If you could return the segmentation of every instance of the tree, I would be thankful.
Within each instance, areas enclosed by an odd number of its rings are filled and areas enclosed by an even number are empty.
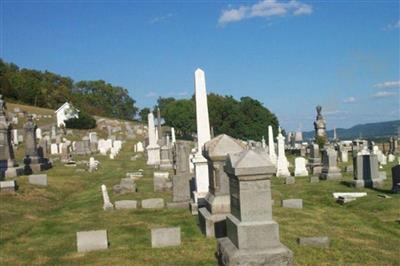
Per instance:
[[[72,118],[65,121],[65,126],[66,128],[75,129],[92,129],[96,127],[96,120],[91,116],[85,112],[80,111],[79,114],[78,118]]]
[[[139,113],[140,119],[143,123],[147,123],[148,119],[148,114],[150,113],[150,109],[146,107],[142,109],[141,109]]]

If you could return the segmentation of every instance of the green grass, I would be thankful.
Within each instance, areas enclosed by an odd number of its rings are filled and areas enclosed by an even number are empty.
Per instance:
[[[18,177],[19,189],[16,194],[0,194],[0,265],[215,265],[216,240],[203,237],[197,225],[197,217],[190,215],[189,211],[180,209],[146,210],[141,209],[107,212],[102,210],[101,184],[106,184],[112,202],[123,199],[142,199],[154,197],[161,197],[168,201],[172,198],[170,193],[153,193],[152,170],[146,166],[144,158],[131,162],[134,141],[128,141],[115,161],[103,156],[95,156],[102,163],[100,168],[96,173],[80,172],[56,162],[54,168],[48,171],[49,185],[45,188],[36,187],[28,184],[26,176]],[[281,241],[293,251],[296,265],[399,265],[400,225],[394,221],[400,218],[400,195],[393,195],[389,200],[376,196],[382,192],[369,189],[356,189],[350,188],[336,181],[327,181],[311,184],[306,177],[296,178],[296,183],[292,185],[284,185],[281,179],[273,178],[273,196],[275,203],[273,210],[274,219],[279,223]],[[82,254],[76,252],[76,232],[86,230],[98,230],[107,229],[110,245],[108,250]],[[150,243],[150,228],[180,226],[182,231],[182,243],[181,247],[152,249]],[[145,170],[144,178],[138,181],[138,192],[124,195],[113,195],[112,188],[127,172],[134,171],[140,168]],[[296,238],[302,236],[321,236],[326,235],[331,238],[331,247],[326,249],[299,246],[296,242]],[[335,203],[332,193],[340,191],[367,191],[368,196],[349,203],[343,206]],[[279,208],[279,201],[286,198],[303,198],[305,207],[301,210]],[[389,189],[391,180],[389,164],[386,168],[388,175],[384,190]],[[76,157],[78,161],[89,157]],[[351,180],[348,174],[344,179]]]

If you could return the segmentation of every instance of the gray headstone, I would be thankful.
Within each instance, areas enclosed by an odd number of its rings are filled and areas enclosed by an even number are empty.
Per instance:
[[[298,238],[298,241],[299,245],[304,246],[308,246],[319,247],[328,248],[330,244],[330,239],[326,236],[322,236],[324,237],[302,237]]]
[[[115,201],[115,208],[118,209],[136,209],[137,207],[137,201],[133,200],[122,200],[118,201]]]
[[[317,176],[311,176],[310,179],[310,183],[318,183],[319,181],[319,177]]]
[[[287,176],[289,177],[285,177],[285,184],[294,184],[295,182],[295,177],[291,176]]]
[[[29,175],[28,180],[29,178],[29,183],[35,185],[47,186],[47,175],[45,174],[39,174],[37,175]]]
[[[77,232],[77,251],[80,252],[85,252],[99,250],[104,250],[108,248],[107,230],[97,230],[95,231],[85,231]]]
[[[303,207],[303,200],[301,199],[285,199],[287,200],[282,200],[282,207],[291,208],[302,209]]]
[[[160,198],[150,198],[152,199],[148,199],[142,200],[141,206],[142,204],[142,208],[147,209],[157,209],[164,208],[164,199]]]
[[[151,243],[153,248],[163,247],[174,246],[179,246],[181,243],[181,232],[180,227],[175,227],[173,228],[163,228],[151,229]]]
[[[392,170],[392,192],[399,193],[400,191],[400,165],[395,165],[397,166],[392,167],[391,172]]]

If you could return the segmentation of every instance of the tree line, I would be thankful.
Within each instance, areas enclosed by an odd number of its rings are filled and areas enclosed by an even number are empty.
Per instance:
[[[237,100],[230,96],[224,96],[212,93],[207,95],[210,125],[213,129],[215,136],[224,133],[233,137],[246,140],[260,140],[264,135],[267,139],[267,129],[268,125],[272,125],[276,137],[279,122],[276,116],[260,102],[250,97],[243,97]],[[165,125],[175,128],[177,136],[184,139],[189,139],[193,138],[193,133],[196,132],[196,115],[195,100],[194,96],[190,99],[159,98],[156,106],[153,111],[156,116],[156,107],[160,108],[161,115],[164,120]],[[148,108],[143,108],[139,114],[143,122],[147,120],[147,115],[151,110]]]
[[[95,115],[122,119],[133,120],[137,113],[138,109],[135,105],[135,101],[129,95],[127,89],[118,86],[114,86],[102,80],[88,81],[81,81],[75,82],[69,77],[62,76],[48,71],[39,71],[30,69],[20,68],[16,65],[12,63],[8,63],[0,59],[0,93],[8,100],[40,107],[58,109],[64,102],[68,101],[82,111]]]

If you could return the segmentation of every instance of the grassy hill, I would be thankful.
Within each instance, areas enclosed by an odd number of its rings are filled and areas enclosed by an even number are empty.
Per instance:
[[[398,136],[400,132],[400,120],[395,120],[393,121],[380,122],[374,123],[362,124],[356,125],[348,129],[340,128],[336,128],[337,136],[340,138],[338,139],[347,140],[359,138],[369,139],[386,138],[393,136]],[[303,132],[303,138],[307,139],[314,138],[314,131],[309,131],[307,132]],[[327,133],[329,138],[333,138],[333,130],[328,130]]]

